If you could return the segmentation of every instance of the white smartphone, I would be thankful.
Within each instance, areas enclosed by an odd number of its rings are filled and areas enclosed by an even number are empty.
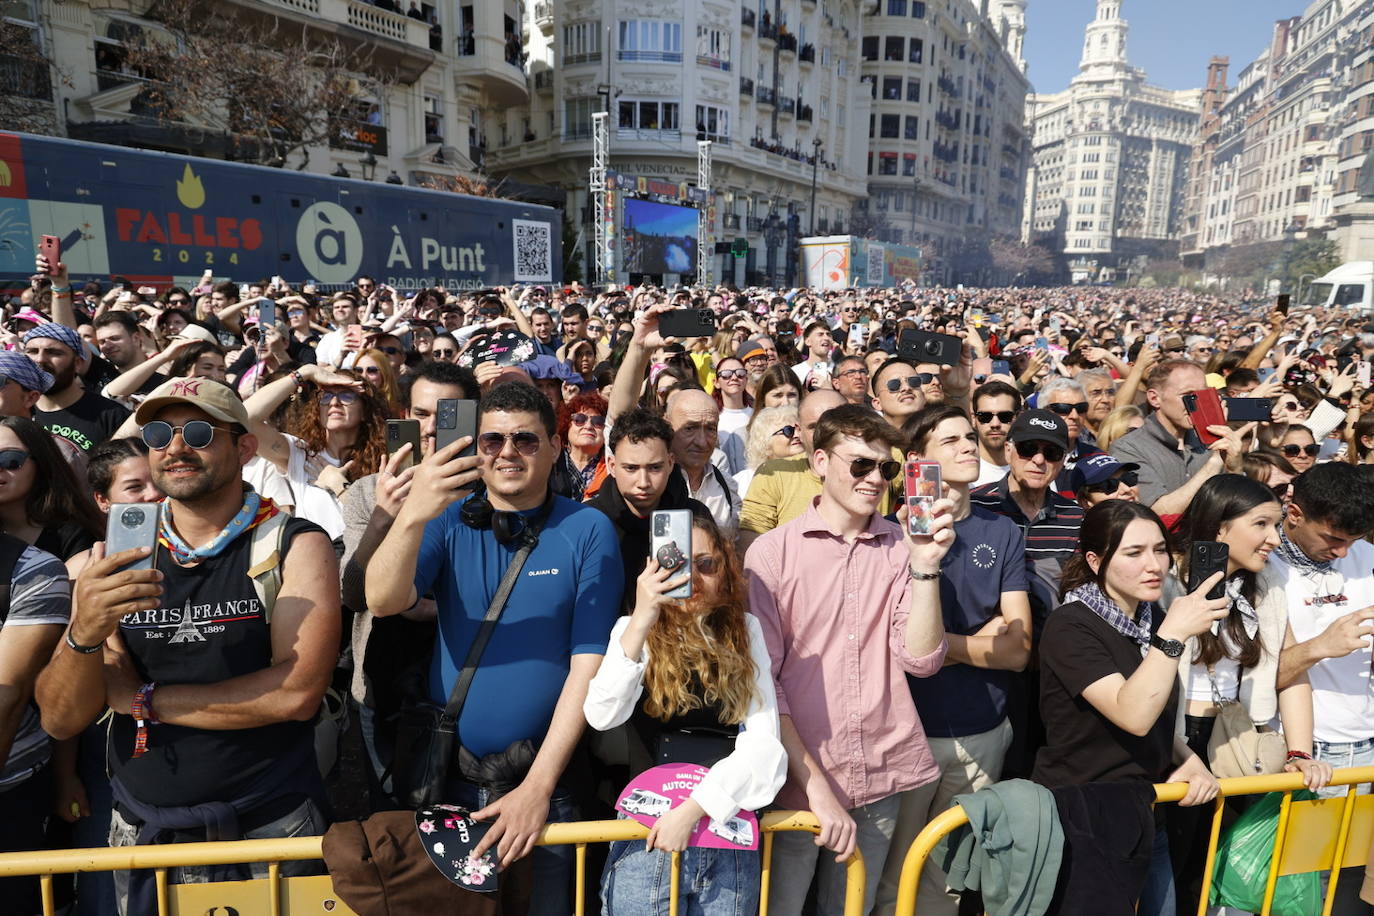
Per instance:
[[[656,510],[651,515],[651,554],[663,568],[672,570],[672,578],[677,578],[685,573],[690,577],[692,570],[692,522],[690,509]],[[689,577],[688,582],[664,594],[672,598],[688,598],[692,596],[692,585]]]
[[[157,538],[159,503],[133,503],[128,504],[112,504],[108,515],[105,548],[107,557],[121,552],[140,547],[151,548],[149,555],[128,565],[126,569],[152,569],[157,547]]]

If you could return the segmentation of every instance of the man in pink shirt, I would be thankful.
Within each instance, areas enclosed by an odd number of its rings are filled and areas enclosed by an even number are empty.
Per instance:
[[[759,620],[770,654],[778,698],[782,738],[789,756],[789,778],[777,801],[781,807],[813,810],[822,826],[814,840],[801,833],[779,834],[773,847],[770,913],[800,913],[814,875],[819,877],[819,916],[842,913],[845,885],[844,861],[859,847],[867,874],[864,913],[872,907],[903,793],[932,786],[939,774],[906,683],[906,673],[927,678],[940,670],[947,652],[939,593],[939,563],[954,541],[950,501],[936,502],[931,535],[914,539],[875,512],[887,485],[901,470],[892,449],[906,450],[899,432],[870,409],[846,404],[823,413],[815,430],[812,464],[823,481],[822,492],[808,512],[756,539],[745,556],[752,612]]]

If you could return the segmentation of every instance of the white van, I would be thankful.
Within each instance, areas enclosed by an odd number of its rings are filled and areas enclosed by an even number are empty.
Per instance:
[[[1316,280],[1304,291],[1301,304],[1316,306],[1344,306],[1353,311],[1363,312],[1374,311],[1374,261],[1356,261],[1343,264]]]

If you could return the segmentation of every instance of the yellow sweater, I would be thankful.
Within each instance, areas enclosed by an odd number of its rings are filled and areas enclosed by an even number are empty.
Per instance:
[[[788,458],[771,459],[760,465],[743,500],[740,518],[740,528],[761,534],[802,515],[821,493],[822,482],[810,467],[807,455]],[[877,511],[883,516],[892,512],[894,490],[890,487],[880,501]],[[900,474],[894,483],[900,485]]]

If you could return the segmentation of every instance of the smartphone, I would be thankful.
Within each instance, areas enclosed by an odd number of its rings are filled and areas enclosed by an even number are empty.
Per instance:
[[[357,351],[363,349],[364,337],[364,333],[362,325],[358,324],[346,325],[343,344],[343,349],[351,351]]]
[[[1229,421],[1249,422],[1253,421],[1268,422],[1272,419],[1272,400],[1265,398],[1226,398],[1226,414]]]
[[[1187,591],[1191,593],[1197,590],[1205,580],[1217,572],[1225,574],[1228,565],[1229,547],[1225,543],[1210,541],[1196,541],[1191,547]],[[1208,600],[1221,599],[1225,594],[1224,578],[1205,594]]]
[[[985,321],[985,313],[980,309],[974,309],[969,312],[968,318],[970,322],[976,326],[981,327]]]
[[[1047,338],[1043,337],[1037,337],[1034,343],[1035,349],[1041,352],[1048,352],[1049,348],[1049,343]]]
[[[856,323],[850,325],[848,332],[848,349],[852,352],[861,350],[864,347],[867,329],[867,325]]]
[[[112,504],[108,513],[105,546],[106,556],[140,547],[152,548],[149,555],[128,565],[125,569],[151,569],[156,555],[159,503]]]
[[[459,453],[458,457],[468,457],[476,454],[477,402],[472,400],[450,399],[440,399],[437,406],[435,436],[435,451],[444,448],[463,437],[472,437],[474,441]]]
[[[1357,366],[1357,382],[1363,388],[1368,388],[1371,383],[1371,365],[1369,361],[1362,359]]]
[[[286,285],[284,279],[279,275],[274,275],[271,282],[274,289],[285,289]]]
[[[136,289],[138,293],[143,296],[154,296],[157,292],[156,288],[148,286],[141,286]]]
[[[661,336],[676,338],[680,340],[702,337],[713,336],[718,330],[717,318],[714,312],[709,309],[694,309],[680,308],[659,314],[659,331]]]
[[[61,242],[58,237],[50,235],[42,235],[40,239],[40,252],[47,261],[49,276],[53,276],[61,257]]]
[[[412,419],[387,419],[386,424],[386,450],[388,455],[392,455],[405,445],[410,444],[411,448],[407,462],[402,468],[412,466],[420,461],[421,453],[421,438],[420,421]]]
[[[1052,318],[1050,322],[1049,328],[1052,334],[1053,334],[1057,337],[1062,333],[1062,326],[1060,320],[1057,318]]]
[[[991,374],[996,375],[1013,375],[1009,361],[997,359],[991,361]]]
[[[962,339],[955,336],[914,330],[905,330],[900,335],[897,347],[898,356],[915,364],[928,363],[955,366],[960,362],[963,345]]]
[[[931,534],[934,502],[940,497],[942,476],[939,462],[928,460],[908,460],[904,470],[905,494],[908,511],[908,533],[913,536],[927,536]]]
[[[1277,296],[1276,305],[1276,310],[1286,316],[1289,312],[1290,302],[1291,299],[1290,294],[1281,294]]]
[[[275,302],[268,298],[261,298],[258,302],[257,314],[259,327],[264,328],[270,325],[274,325],[278,322],[277,313],[277,307]]]
[[[1160,345],[1160,336],[1156,333],[1151,333],[1146,336],[1145,341],[1145,346],[1154,349],[1158,349]]]
[[[1272,367],[1262,368],[1257,370],[1259,380],[1262,384],[1267,382],[1272,379],[1276,372],[1276,369]]]
[[[692,535],[692,515],[690,509],[655,510],[651,517],[651,554],[663,568],[674,571],[670,578],[677,578],[685,573],[690,575],[692,571],[691,549]],[[691,598],[692,588],[690,579],[686,583],[664,594],[669,598]]]
[[[1194,429],[1204,445],[1211,445],[1221,437],[1208,431],[1209,426],[1227,426],[1227,420],[1217,388],[1205,388],[1186,393],[1181,397]]]

